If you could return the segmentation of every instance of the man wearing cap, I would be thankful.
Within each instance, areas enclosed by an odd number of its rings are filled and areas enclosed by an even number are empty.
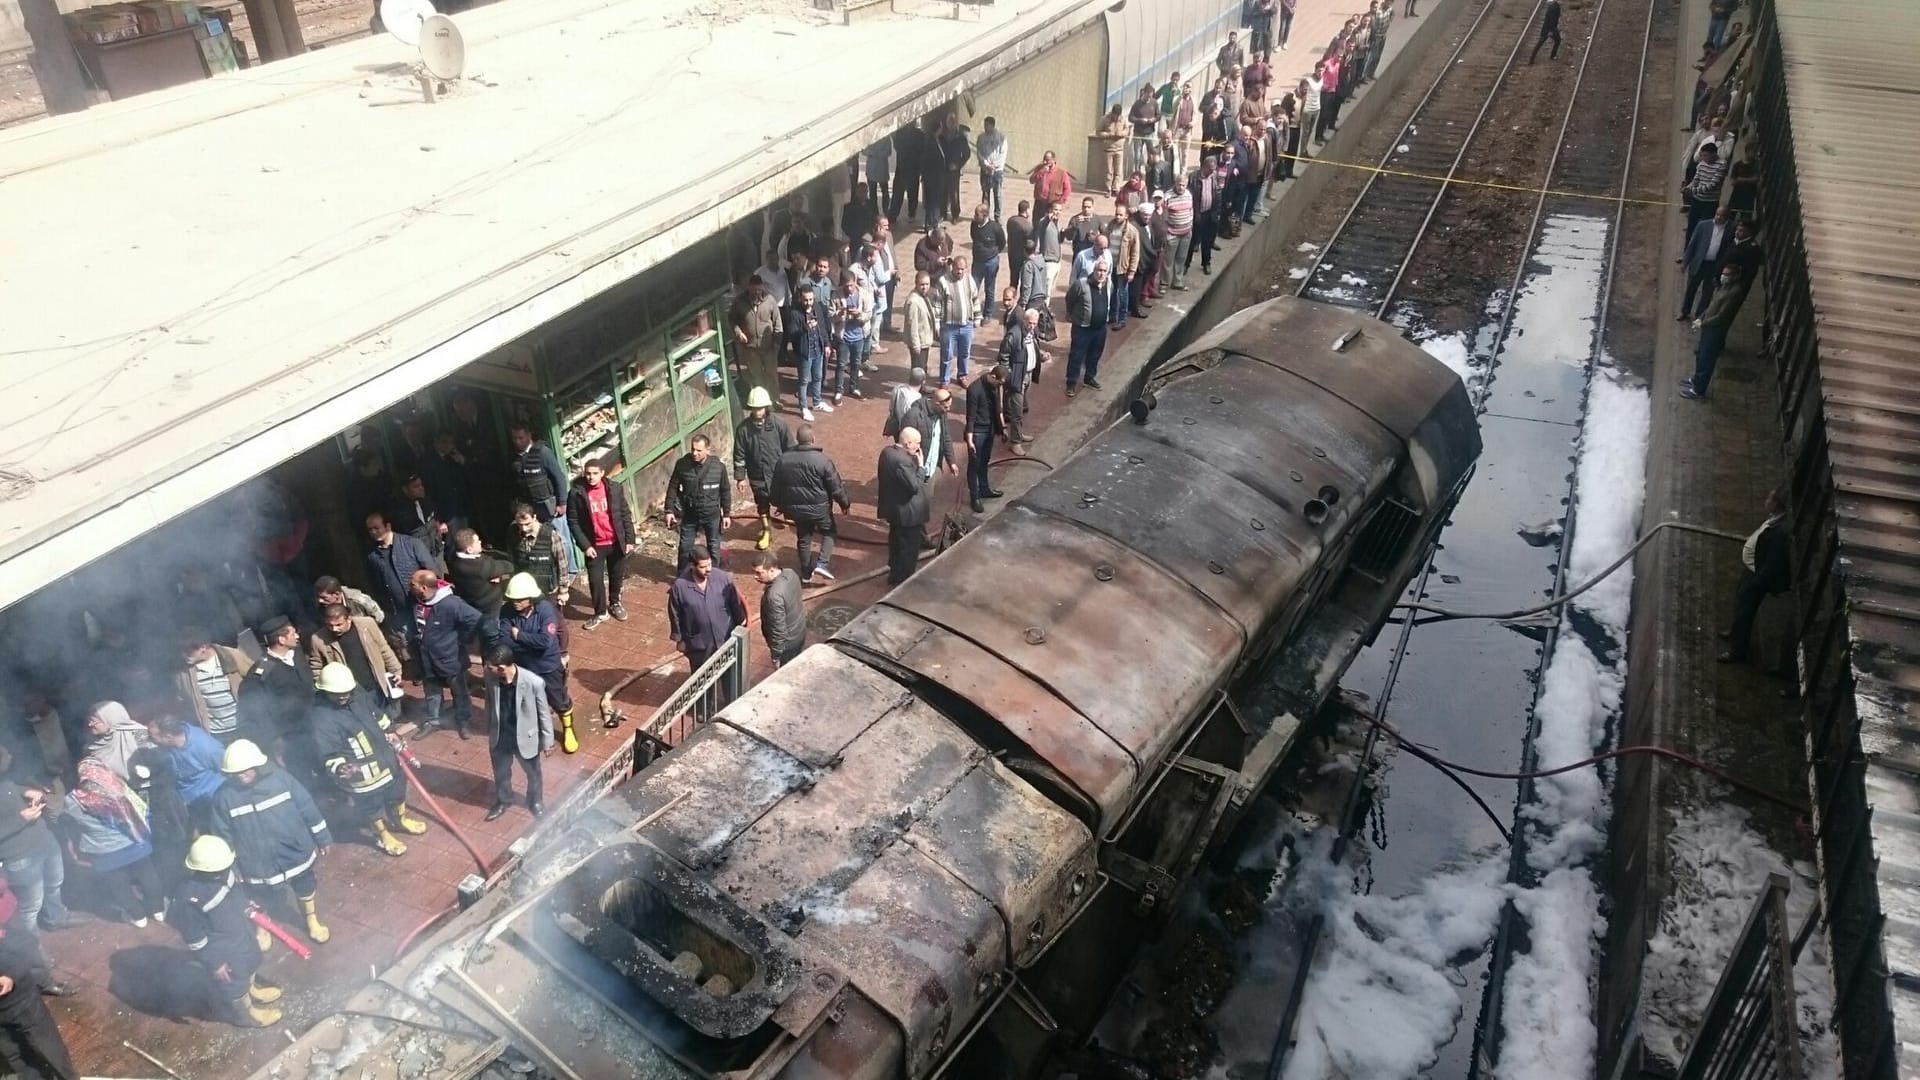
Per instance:
[[[501,637],[518,666],[536,675],[543,684],[547,702],[560,723],[562,748],[569,754],[577,752],[579,745],[573,729],[573,708],[569,693],[560,640],[561,617],[557,609],[542,597],[536,582],[528,574],[519,574],[509,581],[506,605],[499,618]]]
[[[744,281],[743,288],[730,309],[729,318],[737,353],[745,373],[744,386],[763,390],[771,396],[778,393],[777,358],[783,335],[781,310],[760,279],[754,275]]]
[[[282,1019],[281,1010],[272,1006],[282,995],[282,991],[257,979],[262,953],[249,912],[254,905],[243,895],[233,868],[236,860],[232,847],[217,835],[203,835],[193,842],[185,861],[186,874],[176,888],[169,911],[170,919],[194,959],[207,976],[214,1018],[241,1028],[269,1027]]]
[[[405,802],[405,784],[397,775],[396,737],[390,734],[391,721],[384,702],[357,689],[352,673],[344,664],[332,663],[323,668],[315,683],[318,695],[309,727],[324,768],[346,794],[357,819],[369,823],[377,846],[388,855],[401,856],[407,847],[393,835],[389,825],[411,835],[424,834],[427,825],[411,817]]]
[[[227,842],[235,855],[238,876],[246,885],[256,903],[267,907],[274,891],[282,885],[290,885],[305,915],[309,937],[316,943],[326,944],[331,934],[316,914],[317,882],[313,870],[318,857],[332,841],[327,824],[306,788],[285,771],[275,768],[256,744],[242,738],[227,748],[221,766],[226,781],[213,798],[209,832]],[[257,942],[262,952],[271,947],[272,937],[262,928],[257,930]]]
[[[269,740],[279,754],[287,736],[302,727],[312,697],[311,672],[298,661],[299,630],[285,616],[273,616],[257,627],[257,636],[264,646],[264,656],[245,674],[239,702],[257,740]]]
[[[553,711],[550,707],[554,682],[565,683],[564,672],[547,680],[516,661],[516,650],[501,645],[486,656],[485,696],[495,725],[489,748],[495,787],[494,802],[485,817],[488,822],[500,818],[513,801],[512,764],[517,759],[526,778],[528,811],[536,818],[542,816],[544,797],[541,755],[554,747]]]
[[[753,497],[761,528],[755,547],[764,551],[772,545],[771,488],[773,473],[781,454],[792,446],[792,436],[786,424],[770,413],[771,399],[767,389],[756,386],[747,397],[747,413],[734,433],[734,474],[736,485],[749,488]]]

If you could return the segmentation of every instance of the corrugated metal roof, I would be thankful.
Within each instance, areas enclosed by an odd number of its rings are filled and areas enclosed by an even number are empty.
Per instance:
[[[1804,224],[1805,253],[1816,317],[1820,375],[1850,637],[1875,858],[1900,1076],[1920,1068],[1920,664],[1920,400],[1920,11],[1911,0],[1775,0]]]

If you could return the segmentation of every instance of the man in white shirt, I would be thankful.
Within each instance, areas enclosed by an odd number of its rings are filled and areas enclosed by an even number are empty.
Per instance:
[[[1724,206],[1717,208],[1712,219],[1698,223],[1689,238],[1681,260],[1685,267],[1687,283],[1677,321],[1684,322],[1702,316],[1712,300],[1722,261],[1722,254],[1726,251],[1732,232],[1728,209]],[[1695,307],[1696,291],[1699,298]]]
[[[1006,163],[1009,155],[1009,144],[1006,134],[999,130],[994,117],[989,116],[984,119],[982,132],[976,140],[976,154],[980,169],[981,202],[990,204],[992,217],[996,222],[1003,218],[1002,193]]]

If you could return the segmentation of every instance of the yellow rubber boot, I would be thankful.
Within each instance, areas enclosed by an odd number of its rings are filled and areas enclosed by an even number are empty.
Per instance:
[[[256,927],[256,940],[259,950],[263,953],[270,951],[274,940],[271,934],[263,927]]]
[[[404,832],[411,835],[421,835],[427,832],[428,828],[424,822],[410,816],[408,807],[403,803],[398,806],[395,816],[395,825]]]
[[[265,1005],[258,1005],[249,1000],[246,1009],[247,1014],[258,1026],[265,1027],[274,1025],[280,1022],[283,1014],[279,1008]]]
[[[280,1000],[283,995],[283,991],[280,987],[261,984],[256,976],[250,981],[248,992],[252,1002],[261,1005],[270,1005]]]
[[[406,845],[393,836],[384,820],[376,820],[372,826],[375,837],[376,846],[385,853],[391,856],[400,856],[406,853]]]
[[[560,715],[562,729],[560,743],[564,753],[573,754],[579,750],[579,742],[574,731],[572,710],[568,710]]]
[[[766,550],[771,547],[773,540],[772,522],[770,516],[763,515],[760,519],[762,529],[756,544],[757,550]]]
[[[317,904],[317,895],[299,898],[306,917],[308,933],[311,940],[320,944],[326,943],[330,938],[330,930],[319,920],[316,912]]]

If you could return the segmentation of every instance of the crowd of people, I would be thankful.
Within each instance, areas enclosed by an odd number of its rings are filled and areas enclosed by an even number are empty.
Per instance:
[[[478,392],[460,391],[440,423],[424,416],[399,422],[384,448],[369,441],[352,452],[346,508],[368,538],[363,564],[316,575],[308,562],[304,511],[272,485],[243,529],[233,516],[205,515],[249,539],[245,558],[193,554],[86,606],[74,641],[102,670],[57,694],[24,693],[16,723],[0,731],[0,1054],[25,1076],[74,1074],[40,994],[66,993],[39,932],[67,925],[66,871],[78,868],[106,917],[177,933],[207,994],[202,1015],[249,1028],[278,1022],[282,990],[260,977],[261,956],[300,930],[313,946],[330,942],[323,880],[330,845],[353,836],[396,859],[430,826],[409,806],[410,754],[401,709],[414,711],[414,741],[440,731],[488,739],[495,794],[485,818],[545,810],[544,757],[580,749],[568,684],[570,633],[628,619],[625,579],[638,542],[635,508],[597,462],[571,475],[534,428],[513,422],[502,450]],[[726,323],[743,399],[729,457],[698,435],[671,470],[663,510],[678,552],[664,607],[669,636],[694,670],[752,621],[777,665],[791,662],[807,644],[806,590],[834,581],[835,541],[852,496],[814,426],[846,399],[876,394],[874,356],[904,347],[908,379],[886,391],[885,446],[875,464],[890,583],[906,581],[930,549],[936,487],[959,481],[974,512],[1001,495],[988,470],[998,447],[1025,454],[1033,396],[1065,319],[1064,395],[1098,389],[1109,334],[1212,267],[1215,241],[1260,218],[1266,196],[1337,125],[1341,103],[1377,68],[1393,13],[1378,2],[1351,20],[1305,78],[1278,94],[1272,53],[1289,48],[1295,0],[1254,0],[1249,52],[1233,34],[1200,88],[1177,75],[1143,91],[1111,135],[1105,192],[1093,197],[1050,150],[1025,174],[1031,197],[1014,192],[1011,137],[990,117],[975,135],[951,111],[897,133],[852,161],[851,198],[827,221],[794,204],[769,232],[766,264],[743,281]],[[726,569],[727,535],[752,501],[757,619]],[[895,266],[894,221],[919,221],[911,267]],[[989,355],[977,356],[975,332],[993,319],[1005,330]],[[979,203],[963,216],[961,176],[978,169]],[[571,629],[564,611],[579,590],[592,609]],[[115,616],[133,595],[160,623]],[[792,528],[795,561],[775,549],[776,526]]]

